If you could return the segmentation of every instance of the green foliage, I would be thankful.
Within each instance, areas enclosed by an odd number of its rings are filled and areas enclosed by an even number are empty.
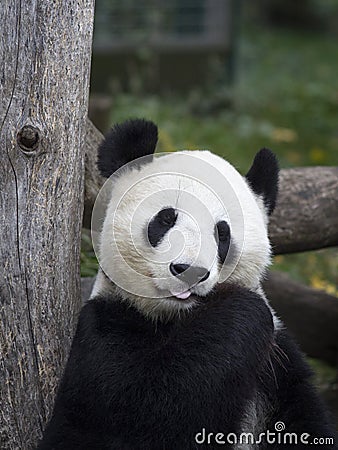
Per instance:
[[[90,235],[90,231],[84,230],[83,229],[81,239],[81,277],[95,277],[98,269],[98,263],[94,252]]]
[[[329,366],[325,363],[317,359],[307,357],[307,361],[311,367],[314,373],[314,381],[315,385],[319,387],[323,391],[328,389],[337,382],[337,372],[336,368]]]
[[[246,170],[254,153],[263,145],[270,146],[278,155],[284,167],[304,165],[329,164],[338,164],[338,139],[336,114],[338,110],[338,88],[336,48],[337,42],[329,38],[316,35],[301,35],[277,31],[261,31],[257,34],[253,31],[242,38],[240,46],[239,79],[231,94],[225,86],[212,87],[206,90],[187,93],[186,97],[161,98],[156,96],[143,97],[125,94],[115,95],[112,122],[122,120],[131,116],[147,116],[158,122],[162,131],[168,135],[172,144],[176,149],[189,148],[207,148],[238,164],[242,170]],[[166,146],[161,145],[161,150],[168,150]]]

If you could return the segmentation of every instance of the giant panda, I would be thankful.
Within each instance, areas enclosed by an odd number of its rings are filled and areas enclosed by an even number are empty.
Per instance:
[[[158,132],[154,123],[144,120],[130,120],[114,126],[99,148],[98,167],[103,176],[111,180],[98,241],[100,268],[90,300],[82,307],[67,366],[59,387],[53,413],[38,450],[184,450],[204,448],[264,449],[295,448],[336,448],[334,444],[316,445],[316,438],[332,438],[334,433],[326,411],[311,383],[311,373],[301,353],[268,303],[260,283],[271,260],[271,248],[268,237],[268,219],[275,206],[278,188],[278,161],[268,148],[258,152],[248,173],[243,177],[230,163],[208,151],[186,151],[154,156]]]

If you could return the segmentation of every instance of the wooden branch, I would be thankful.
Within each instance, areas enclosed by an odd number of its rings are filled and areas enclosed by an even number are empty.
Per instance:
[[[318,249],[338,245],[338,167],[307,167],[281,170],[280,191],[276,209],[271,218],[269,230],[275,254],[291,253]]]
[[[0,449],[33,449],[51,411],[56,387],[67,356],[80,303],[79,258],[81,222],[84,186],[84,156],[81,150],[84,138],[87,110],[94,4],[94,0],[61,0],[57,2],[38,0],[31,2],[13,0],[0,2],[0,15],[2,19],[0,46],[1,61],[0,132],[0,226],[1,230],[0,249],[0,310],[1,314],[0,337]]]
[[[268,278],[264,284],[264,289],[272,305],[287,327],[293,334],[304,352],[313,357],[321,359],[333,365],[337,365],[338,361],[338,298],[328,294],[322,291],[310,288],[292,280],[286,274],[278,272],[271,271]]]
[[[280,181],[280,191],[276,209],[271,218],[269,231],[275,254],[283,254],[317,249],[338,245],[338,167],[307,167],[305,168],[285,169],[281,170]],[[88,119],[86,146],[86,184],[85,211],[83,224],[84,228],[90,228],[90,220],[92,208],[99,188],[102,184],[103,180],[98,173],[96,166],[97,148],[104,137]]]
[[[313,289],[292,280],[284,273],[271,271],[268,278],[264,283],[264,289],[270,302],[289,330],[295,337],[304,352],[313,357],[321,359],[333,365],[338,364],[338,298],[332,296],[322,291]],[[88,300],[94,283],[94,278],[81,278],[82,296],[83,301]]]

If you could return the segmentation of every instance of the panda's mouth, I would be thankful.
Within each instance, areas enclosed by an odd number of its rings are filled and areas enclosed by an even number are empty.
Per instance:
[[[170,292],[172,295],[174,297],[181,300],[185,300],[189,298],[192,293],[190,290],[187,290],[183,292],[176,292],[172,290],[170,290]]]

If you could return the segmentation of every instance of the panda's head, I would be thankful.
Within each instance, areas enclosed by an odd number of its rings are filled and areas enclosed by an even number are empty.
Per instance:
[[[96,284],[95,293],[112,288],[118,295],[132,304],[144,314],[154,319],[168,319],[199,304],[220,282],[240,285],[253,289],[259,289],[261,279],[270,261],[270,247],[267,230],[268,218],[275,206],[278,186],[278,163],[273,153],[265,148],[257,153],[252,166],[245,177],[241,176],[233,166],[223,159],[207,151],[185,151],[153,156],[157,142],[157,127],[151,122],[143,120],[131,120],[121,124],[115,125],[99,148],[98,165],[101,174],[109,179],[102,190],[94,208],[94,229],[101,228],[98,241],[93,235],[102,272]]]

